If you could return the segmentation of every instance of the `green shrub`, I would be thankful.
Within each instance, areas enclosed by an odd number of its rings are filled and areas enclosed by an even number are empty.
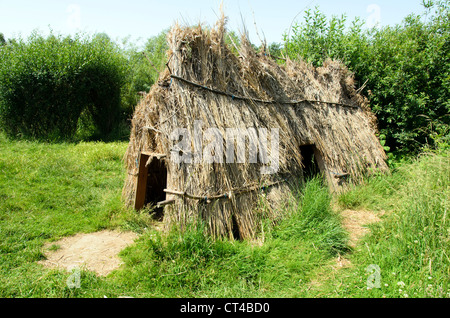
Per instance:
[[[306,11],[305,23],[294,25],[290,33],[285,35],[284,51],[293,59],[300,57],[316,66],[321,66],[327,58],[338,59],[347,65],[354,73],[359,86],[367,85],[365,93],[369,98],[372,109],[377,116],[381,135],[385,136],[386,145],[391,151],[417,152],[424,144],[434,144],[434,137],[448,134],[450,103],[450,21],[449,16],[450,1],[431,1],[425,4],[426,11],[423,16],[410,15],[399,25],[363,30],[364,22],[357,18],[346,28],[347,16],[327,18],[319,9]]]
[[[128,61],[126,71],[125,84],[122,91],[122,108],[125,115],[129,118],[133,115],[134,109],[140,99],[140,92],[149,92],[153,84],[158,80],[159,74],[164,68],[167,61],[166,53],[168,46],[166,39],[167,33],[167,29],[158,35],[148,39],[143,50],[139,49],[135,44],[125,41],[126,48],[123,53],[126,57]]]
[[[0,66],[0,126],[9,136],[52,140],[72,138],[75,134],[80,116],[83,112],[92,119],[101,135],[110,133],[120,118],[120,102],[125,60],[117,46],[109,40],[107,36],[102,34],[91,37],[77,35],[73,38],[51,35],[46,38],[34,32],[27,40],[19,39],[0,48],[0,55],[2,62]]]

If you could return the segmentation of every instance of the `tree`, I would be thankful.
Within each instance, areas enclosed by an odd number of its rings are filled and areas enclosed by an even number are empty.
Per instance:
[[[127,59],[126,78],[122,96],[122,107],[124,114],[128,117],[132,116],[135,107],[139,101],[143,92],[148,93],[153,85],[158,79],[159,74],[163,69],[167,61],[166,52],[168,48],[166,39],[168,30],[164,30],[159,35],[149,38],[146,42],[143,49],[125,39],[124,44],[125,48],[124,53]]]
[[[0,33],[0,46],[6,45],[6,41],[3,33]]]
[[[149,38],[145,46],[144,54],[151,66],[152,70],[151,74],[154,81],[158,79],[159,72],[164,68],[168,58],[166,55],[168,48],[167,38],[168,30],[163,30],[159,35]]]
[[[365,83],[371,106],[378,119],[381,138],[392,151],[411,152],[418,151],[426,143],[432,143],[436,136],[448,135],[450,123],[450,45],[449,0],[427,1],[423,15],[411,15],[405,18],[402,24],[380,28],[363,29],[364,22],[356,18],[349,28],[345,28],[346,16],[328,19],[317,7],[314,12],[307,10],[305,17],[305,23],[293,25],[292,37],[285,36],[285,52],[292,59],[300,58],[320,67],[327,58],[338,59],[345,63],[355,74],[355,78],[360,87]]]
[[[81,114],[87,114],[92,120],[100,135],[105,136],[112,131],[119,119],[121,89],[123,85],[125,59],[116,45],[102,37],[87,38],[78,35],[73,38],[51,35],[46,38],[34,32],[27,40],[18,39],[15,43],[0,51],[2,61],[7,61],[0,64],[0,127],[10,136],[14,137],[18,136],[48,140],[67,139],[74,137]]]

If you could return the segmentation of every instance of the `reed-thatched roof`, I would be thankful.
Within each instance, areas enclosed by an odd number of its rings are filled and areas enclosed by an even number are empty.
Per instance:
[[[243,36],[238,57],[226,43],[225,19],[221,18],[213,29],[174,26],[168,34],[169,51],[167,68],[161,72],[159,80],[136,108],[133,119],[130,142],[125,156],[128,174],[123,191],[123,197],[127,205],[134,206],[140,173],[149,174],[147,170],[139,171],[140,162],[145,158],[148,170],[157,171],[158,166],[149,169],[152,159],[164,161],[166,174],[154,174],[156,179],[168,177],[164,183],[166,198],[174,204],[164,206],[164,220],[167,225],[175,223],[182,225],[200,218],[205,221],[211,234],[221,236],[254,237],[262,213],[257,207],[263,185],[270,212],[263,217],[279,217],[279,205],[290,192],[289,180],[301,180],[303,174],[302,145],[313,145],[320,169],[332,190],[338,190],[341,182],[356,182],[369,171],[375,169],[386,170],[385,153],[376,136],[375,119],[368,106],[367,99],[356,92],[352,75],[345,66],[335,61],[327,61],[323,67],[315,68],[303,62],[295,62],[288,59],[281,66],[269,56],[255,51]],[[203,160],[177,163],[173,158],[183,153],[173,147],[180,141],[171,139],[175,128],[185,128],[193,137],[201,122],[201,131],[205,133],[208,128],[216,128],[225,135],[227,128],[254,129],[260,135],[258,128],[267,128],[268,159],[273,159],[278,154],[276,173],[264,174],[261,162],[230,163],[225,157],[230,145],[224,144],[223,162],[207,163]],[[278,153],[270,146],[277,137],[269,133],[277,128],[279,136]],[[250,143],[246,143],[244,149],[248,156]],[[188,141],[195,154],[194,141]],[[261,137],[249,134],[249,139]],[[342,176],[349,176],[348,181],[343,181]]]

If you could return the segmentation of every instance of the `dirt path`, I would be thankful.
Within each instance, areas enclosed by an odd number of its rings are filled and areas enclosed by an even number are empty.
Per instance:
[[[359,240],[371,231],[369,229],[367,226],[371,224],[376,223],[381,221],[380,217],[374,212],[366,210],[345,210],[341,212],[342,219],[343,217],[342,223],[343,227],[348,231],[349,235],[349,247],[355,248]],[[337,268],[347,267],[351,265],[351,263],[348,259],[344,257],[339,255],[336,261]]]
[[[343,227],[348,231],[350,236],[350,240],[349,245],[355,247],[359,239],[360,239],[370,231],[366,226],[381,221],[381,220],[377,214],[371,211],[363,210],[358,211],[352,210],[345,210],[340,213],[343,219]]]
[[[370,232],[368,225],[382,221],[380,218],[385,212],[377,213],[365,210],[345,210],[341,212],[343,227],[348,231],[350,238],[349,245],[354,248],[355,248],[359,240],[364,236]],[[345,256],[339,255],[330,265],[320,270],[317,274],[317,279],[312,280],[309,284],[309,289],[317,289],[327,280],[333,280],[340,269],[352,266],[351,261],[347,258]]]
[[[48,259],[38,262],[42,265],[53,268],[63,268],[69,270],[76,268],[85,268],[94,272],[101,276],[106,276],[112,271],[118,268],[122,263],[117,254],[127,246],[133,243],[137,236],[134,232],[121,232],[104,230],[99,232],[86,234],[79,234],[46,244],[43,251]]]

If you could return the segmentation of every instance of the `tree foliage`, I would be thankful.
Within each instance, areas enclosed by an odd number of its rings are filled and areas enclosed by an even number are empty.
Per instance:
[[[91,38],[78,35],[74,38],[50,35],[46,38],[34,32],[27,40],[20,39],[3,46],[0,50],[1,63],[0,68],[0,126],[9,136],[55,140],[74,137],[79,119],[82,113],[90,117],[101,134],[106,134],[112,131],[120,115],[120,106],[121,88],[123,84],[124,58],[115,44],[106,35],[98,35]]]
[[[364,28],[364,21],[357,18],[347,27],[347,16],[327,18],[318,8],[306,11],[304,23],[294,25],[290,34],[284,36],[284,52],[292,59],[301,58],[319,67],[328,58],[340,60],[353,71],[360,86],[366,85],[366,92],[369,96],[372,108],[378,118],[381,138],[392,150],[403,151],[416,151],[424,144],[429,143],[449,133],[450,89],[450,45],[449,0],[424,2],[425,11],[423,15],[408,15],[400,25],[383,27]]]
[[[148,39],[143,49],[141,49],[132,43],[126,43],[126,48],[123,52],[127,59],[126,72],[126,80],[123,88],[122,101],[122,107],[129,118],[132,115],[135,107],[139,101],[142,92],[148,93],[153,85],[158,79],[159,73],[164,68],[167,61],[166,52],[168,48],[166,39],[168,30],[164,30],[159,35],[151,37]]]
[[[339,59],[354,72],[357,84],[369,98],[372,109],[378,117],[381,143],[388,149],[405,152],[417,151],[424,144],[432,144],[436,140],[445,138],[449,140],[450,114],[450,0],[423,0],[424,14],[407,16],[402,23],[394,26],[366,28],[365,22],[358,18],[349,23],[345,15],[328,17],[318,9],[306,11],[303,23],[293,25],[292,29],[284,36],[283,43],[273,43],[264,51],[276,58],[287,56],[294,60],[300,58],[320,67],[327,58]],[[70,138],[87,127],[100,135],[107,134],[130,118],[143,92],[149,92],[168,60],[166,39],[168,30],[164,30],[159,35],[149,38],[143,47],[125,41],[120,47],[104,33],[91,36],[77,35],[73,38],[51,35],[46,38],[36,33],[26,40],[18,39],[6,40],[0,32],[0,129],[12,136],[51,139],[63,139]],[[235,32],[229,31],[225,39],[236,55],[241,41]]]

